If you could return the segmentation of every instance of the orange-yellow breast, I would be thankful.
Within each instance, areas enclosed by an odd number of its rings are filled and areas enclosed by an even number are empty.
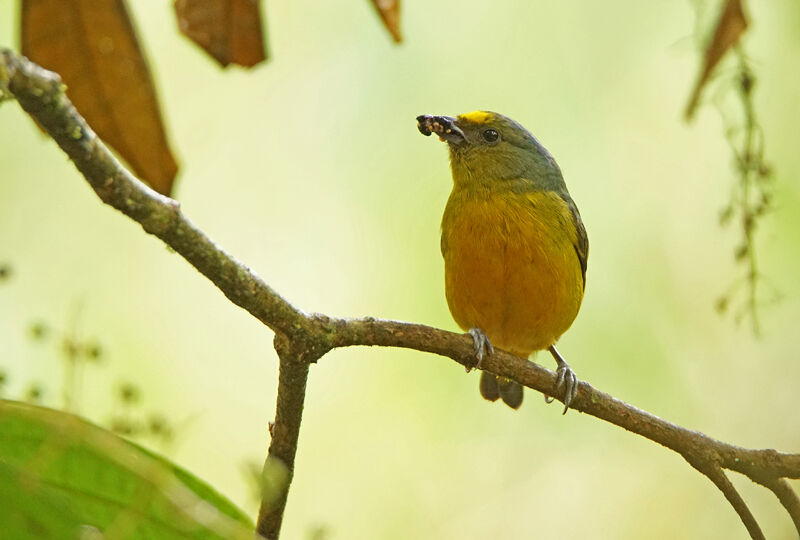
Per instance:
[[[457,189],[450,195],[442,223],[442,252],[445,264],[445,283],[448,305],[455,320],[463,330],[480,327],[495,346],[523,357],[554,344],[569,327],[577,315],[583,297],[583,279],[579,260],[574,247],[577,234],[569,208],[558,194],[545,191],[524,193],[494,192],[479,193]]]

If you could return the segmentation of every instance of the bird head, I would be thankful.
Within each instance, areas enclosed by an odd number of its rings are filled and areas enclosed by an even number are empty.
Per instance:
[[[560,169],[551,155],[528,130],[512,119],[497,113],[482,111],[476,111],[455,117],[445,116],[423,115],[417,117],[418,129],[424,135],[429,136],[434,133],[448,145],[454,182],[458,187],[507,187],[508,183],[521,184],[520,188],[532,188],[554,190],[565,188]]]

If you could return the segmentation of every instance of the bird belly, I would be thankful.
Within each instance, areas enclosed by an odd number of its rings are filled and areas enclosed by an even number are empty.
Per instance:
[[[583,284],[581,271],[568,228],[573,225],[567,214],[568,210],[557,195],[546,193],[514,195],[521,200],[511,200],[508,194],[494,199],[463,201],[456,205],[457,211],[446,212],[443,222],[443,254],[445,262],[445,285],[448,304],[453,317],[462,329],[477,327],[483,330],[494,345],[525,358],[533,351],[545,349],[556,342],[572,323],[578,312],[583,294]]]

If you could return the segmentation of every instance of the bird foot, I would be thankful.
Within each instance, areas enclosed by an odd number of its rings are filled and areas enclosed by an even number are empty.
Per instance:
[[[566,414],[572,402],[577,394],[578,386],[578,380],[574,372],[553,346],[548,349],[558,364],[557,371],[556,388],[559,394],[563,395],[563,401],[565,406],[562,414]],[[545,395],[545,401],[550,404],[554,401],[553,397]]]
[[[481,367],[483,358],[488,354],[493,354],[494,350],[493,346],[484,332],[480,328],[474,327],[467,332],[473,337],[475,355],[477,362],[474,368],[481,369]],[[473,368],[469,367],[465,367],[468,374]]]

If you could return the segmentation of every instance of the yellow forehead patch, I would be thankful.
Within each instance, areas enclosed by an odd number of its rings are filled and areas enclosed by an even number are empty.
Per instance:
[[[460,114],[458,118],[466,121],[472,123],[479,124],[483,124],[488,122],[492,119],[494,115],[490,113],[483,111],[475,111],[461,115]]]

